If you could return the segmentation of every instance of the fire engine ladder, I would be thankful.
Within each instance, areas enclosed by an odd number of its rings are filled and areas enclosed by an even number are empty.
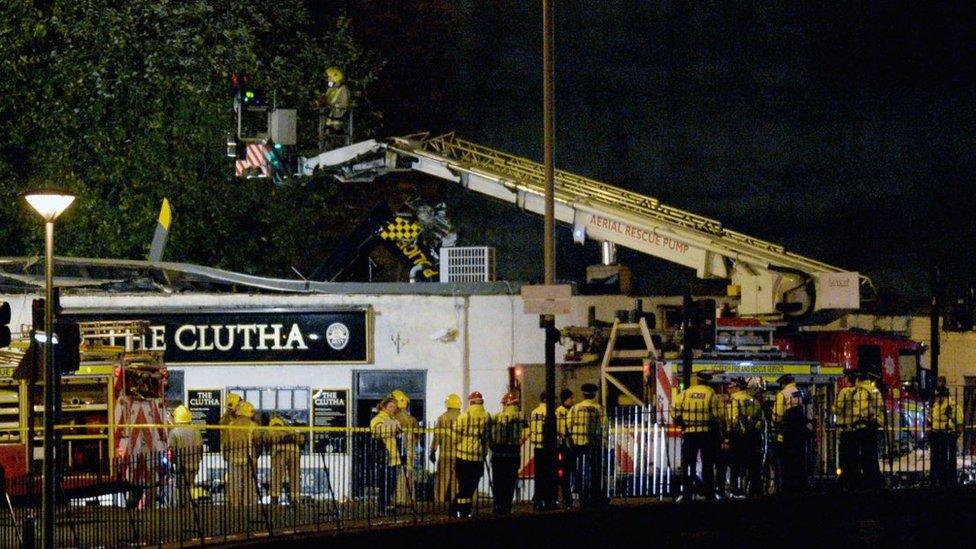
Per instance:
[[[655,359],[659,356],[659,352],[656,348],[645,320],[641,318],[637,323],[623,323],[618,318],[614,320],[601,364],[601,397],[604,408],[608,405],[607,399],[608,385],[612,385],[641,406],[645,406],[649,404],[643,394],[637,395],[617,376],[622,373],[644,373],[644,359]],[[625,336],[640,336],[644,343],[644,348],[632,349],[626,349],[618,348],[619,341]]]
[[[718,221],[663,204],[657,199],[557,169],[555,175],[555,218],[573,227],[575,241],[583,242],[587,237],[620,245],[694,269],[700,278],[727,278],[742,288],[741,314],[778,314],[787,301],[811,309],[855,309],[859,307],[859,281],[871,285],[866,277],[793,253],[778,245],[727,229]],[[389,172],[413,170],[458,183],[464,188],[514,204],[523,209],[540,215],[544,213],[545,170],[542,164],[461,139],[450,133],[433,137],[423,134],[380,141],[370,140],[327,152],[301,163],[301,173],[307,175],[323,170],[342,181],[368,182]],[[831,292],[832,299],[817,299],[809,293],[813,282],[817,291]]]

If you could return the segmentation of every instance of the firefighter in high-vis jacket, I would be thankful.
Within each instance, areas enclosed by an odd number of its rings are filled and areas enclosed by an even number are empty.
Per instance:
[[[492,485],[494,513],[499,514],[510,514],[517,480],[521,451],[521,440],[525,422],[518,404],[520,400],[517,393],[509,392],[502,399],[503,410],[491,418],[489,431],[490,437]]]
[[[200,467],[203,454],[203,445],[202,436],[199,430],[190,426],[192,415],[190,411],[186,406],[180,405],[173,411],[173,421],[176,426],[168,432],[167,443],[175,475],[177,503],[182,504],[188,502],[191,495],[191,491]]]
[[[226,408],[219,421],[220,425],[229,425],[233,418],[237,416],[239,407],[242,400],[240,395],[233,393],[229,393],[227,396]]]
[[[301,448],[305,441],[304,435],[295,431],[283,430],[287,423],[279,416],[274,416],[269,423],[270,428],[263,436],[263,441],[269,449],[271,456],[271,504],[277,504],[282,490],[285,479],[287,479],[288,487],[289,503],[293,505],[298,502],[300,491],[300,470]]]
[[[473,495],[483,475],[486,450],[486,432],[490,417],[483,407],[484,399],[480,392],[474,391],[468,395],[468,408],[455,420],[453,428],[456,438],[455,456],[456,475],[459,483],[457,495],[451,510],[451,516],[458,518],[470,517],[473,506]]]
[[[399,505],[412,505],[413,501],[414,466],[416,457],[419,426],[418,420],[412,416],[409,410],[410,398],[406,393],[399,389],[393,391],[390,396],[394,398],[397,404],[397,410],[393,417],[399,424],[402,430],[401,439],[401,449],[405,458],[397,479],[395,501]]]
[[[854,391],[853,416],[853,424],[854,438],[857,450],[862,487],[870,489],[881,487],[882,479],[880,470],[878,444],[878,432],[885,427],[885,413],[883,397],[875,382],[878,375],[861,370],[858,374],[858,382]]]
[[[931,478],[933,486],[952,486],[956,484],[957,440],[962,431],[963,425],[963,413],[961,408],[950,395],[949,387],[941,386],[935,389],[935,400],[932,407],[930,420]]]
[[[455,452],[456,438],[453,429],[454,423],[460,414],[461,398],[455,394],[450,394],[445,401],[446,411],[438,417],[429,454],[430,461],[436,465],[434,497],[437,503],[445,503],[453,500],[454,495],[457,491],[457,478],[455,474]]]
[[[333,66],[326,69],[327,90],[325,94],[316,99],[314,105],[320,109],[318,132],[319,147],[321,151],[330,145],[329,141],[331,136],[341,135],[345,131],[346,125],[346,118],[350,105],[350,92],[344,74],[340,68]]]
[[[857,381],[857,371],[849,368],[844,370],[845,386],[838,391],[833,407],[836,423],[838,442],[838,473],[841,485],[847,490],[857,489],[861,483],[861,474],[854,429],[854,398]]]
[[[256,469],[257,447],[260,443],[261,437],[256,431],[257,425],[253,418],[254,414],[254,407],[250,402],[242,401],[237,410],[237,414],[228,425],[229,429],[224,430],[223,454],[228,467],[227,484],[228,501],[232,505],[252,505],[256,503],[257,494],[256,489]]]
[[[730,395],[727,405],[727,419],[724,444],[728,446],[731,459],[731,492],[734,497],[746,496],[757,497],[762,495],[762,433],[764,422],[760,403],[747,391],[747,381],[741,377],[732,380],[729,387]]]
[[[567,388],[560,391],[560,405],[556,407],[557,449],[557,474],[561,496],[561,503],[564,508],[571,508],[573,504],[572,479],[572,471],[575,462],[569,434],[568,420],[569,412],[575,404],[573,391]]]
[[[714,472],[716,445],[716,432],[720,432],[723,415],[721,404],[715,393],[714,389],[706,384],[711,380],[712,372],[700,371],[696,373],[694,384],[681,392],[674,400],[674,421],[682,430],[681,460],[683,487],[678,499],[690,502],[694,495],[695,471],[699,455],[702,464],[703,496],[710,499],[715,499]]]
[[[811,434],[806,408],[809,398],[806,392],[797,385],[792,375],[784,374],[776,382],[782,387],[775,397],[772,417],[777,435],[777,488],[780,493],[792,494],[803,493],[808,489],[807,470],[807,447]]]
[[[533,447],[536,476],[534,486],[533,505],[536,510],[542,510],[546,508],[546,487],[539,470],[540,464],[547,463],[548,451],[544,444],[544,425],[546,414],[546,404],[547,394],[543,391],[540,395],[540,403],[530,412],[529,417],[530,441]]]
[[[392,509],[397,476],[397,469],[402,466],[401,453],[398,444],[401,429],[399,423],[393,418],[397,411],[397,404],[395,398],[387,397],[379,403],[376,415],[370,420],[370,430],[374,444],[373,449],[374,480],[378,490],[378,504],[380,513]]]
[[[602,480],[605,472],[602,457],[602,446],[604,427],[606,420],[602,405],[597,401],[598,385],[587,383],[580,388],[584,399],[571,408],[568,415],[568,427],[575,460],[574,474],[575,488],[580,495],[580,507],[590,507],[604,505],[606,501]]]
[[[573,502],[572,481],[572,473],[575,463],[572,457],[571,440],[568,425],[569,412],[575,404],[573,391],[567,388],[562,390],[555,410],[556,424],[556,452],[557,478],[562,506],[567,508],[572,507]],[[545,462],[546,453],[550,450],[544,447],[544,423],[546,415],[546,393],[542,392],[540,396],[540,404],[530,413],[530,435],[534,450],[537,475],[539,464]],[[537,481],[535,485],[536,493],[533,498],[533,502],[536,509],[542,509],[546,503],[543,499],[543,487]]]

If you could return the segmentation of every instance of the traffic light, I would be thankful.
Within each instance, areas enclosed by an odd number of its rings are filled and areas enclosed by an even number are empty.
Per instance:
[[[61,373],[75,373],[80,367],[80,351],[81,341],[79,325],[76,321],[69,319],[59,319],[55,322],[54,329],[57,339],[54,350],[55,358],[55,364]]]
[[[275,184],[279,185],[283,184],[285,178],[288,174],[287,165],[287,159],[285,155],[285,150],[282,144],[275,143],[270,143],[266,154],[270,173]]]
[[[0,302],[0,347],[8,347],[11,342],[11,331],[8,324],[11,322],[11,309],[9,303],[4,301],[5,302]]]
[[[80,350],[81,342],[79,324],[73,319],[60,317],[60,304],[58,288],[55,289],[53,316],[54,320],[52,330],[54,334],[54,363],[62,373],[73,373],[80,368]],[[32,321],[34,333],[44,333],[45,313],[45,299],[34,299],[32,303]]]

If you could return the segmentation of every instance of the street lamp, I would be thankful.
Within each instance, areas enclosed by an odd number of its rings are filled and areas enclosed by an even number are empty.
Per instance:
[[[555,285],[555,253],[554,234],[555,230],[554,197],[555,170],[554,163],[554,0],[542,0],[543,20],[543,132],[545,185],[544,250],[544,277],[546,285]],[[555,348],[558,338],[553,315],[543,315],[539,321],[545,332],[545,371],[546,413],[543,425],[543,444],[547,451],[540,462],[543,482],[542,509],[555,508],[557,491],[557,470],[555,400]]]
[[[54,531],[54,521],[56,490],[55,480],[54,421],[56,386],[61,380],[53,358],[53,276],[54,222],[75,200],[75,196],[63,191],[43,190],[26,194],[25,198],[32,208],[40,214],[46,224],[45,259],[45,305],[44,328],[45,335],[43,367],[45,387],[44,392],[44,429],[43,436],[44,446],[42,510],[42,540],[44,548],[53,548],[55,544]]]

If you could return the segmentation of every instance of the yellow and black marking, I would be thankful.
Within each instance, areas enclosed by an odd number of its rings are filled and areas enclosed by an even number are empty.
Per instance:
[[[154,236],[151,245],[149,256],[149,261],[160,261],[162,258],[171,222],[172,216],[170,205],[168,199],[164,198],[161,207]]]
[[[401,241],[412,241],[416,239],[422,229],[419,224],[401,217],[396,217],[394,221],[388,223],[386,227],[379,232],[380,237],[386,240]]]

